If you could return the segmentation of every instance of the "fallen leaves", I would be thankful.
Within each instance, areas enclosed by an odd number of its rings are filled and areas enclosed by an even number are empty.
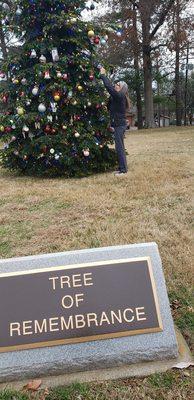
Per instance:
[[[42,380],[40,379],[35,379],[37,380],[33,380],[27,383],[23,388],[28,391],[37,391],[40,387],[42,383]]]

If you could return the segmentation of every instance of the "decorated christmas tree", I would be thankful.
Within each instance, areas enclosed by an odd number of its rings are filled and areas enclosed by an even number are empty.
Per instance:
[[[1,90],[1,101],[5,103],[7,111],[1,118],[0,127],[0,133],[4,143],[4,147],[1,151],[1,158],[3,166],[10,169],[22,171],[28,174],[48,175],[81,176],[96,172],[110,170],[115,164],[115,151],[111,148],[112,136],[106,105],[107,100],[104,88],[99,77],[99,72],[96,54],[96,47],[105,45],[108,38],[106,30],[100,31],[92,26],[91,22],[83,21],[81,14],[86,6],[86,2],[82,0],[22,0],[16,2],[15,10],[6,11],[6,27],[14,32],[18,40],[18,48],[16,54],[9,57],[2,67],[1,74],[5,74],[7,81],[6,90]],[[96,7],[91,2],[90,9]]]

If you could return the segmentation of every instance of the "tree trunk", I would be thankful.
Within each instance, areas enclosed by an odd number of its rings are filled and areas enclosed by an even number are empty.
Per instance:
[[[145,128],[152,128],[155,126],[154,119],[153,92],[152,87],[152,79],[153,81],[152,72],[151,50],[150,39],[150,29],[151,23],[150,19],[151,11],[148,4],[143,2],[140,10],[142,26],[143,46],[143,58],[144,80],[144,91],[145,113]]]
[[[152,70],[151,55],[150,46],[144,46],[143,49],[143,55],[144,75],[144,91],[145,111],[145,127],[147,128],[151,128],[155,127],[154,118],[153,94],[152,86],[152,82],[153,78],[152,75]]]
[[[180,32],[181,34],[180,27],[180,4],[179,0],[177,0],[176,11],[176,41],[175,46],[176,44],[176,54],[175,73],[175,83],[176,103],[176,125],[181,127],[182,123],[182,106],[181,91],[181,87],[180,68]]]
[[[185,90],[184,107],[184,124],[186,127],[187,123],[187,111],[188,95],[188,72],[189,56],[189,43],[188,41],[187,48],[186,65],[186,69],[185,86]]]
[[[143,129],[143,118],[142,107],[141,86],[140,72],[139,65],[139,44],[137,30],[137,16],[136,7],[137,6],[133,5],[133,51],[134,61],[135,75],[135,79],[136,85],[135,83],[136,98],[137,110],[137,114],[138,122],[137,120],[138,128],[139,129]]]

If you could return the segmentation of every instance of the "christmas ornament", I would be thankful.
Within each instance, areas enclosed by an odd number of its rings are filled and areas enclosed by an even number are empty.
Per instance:
[[[67,130],[67,126],[65,125],[63,125],[62,128],[63,130]]]
[[[24,86],[25,85],[27,84],[27,79],[26,78],[22,78],[21,82]]]
[[[83,91],[83,87],[80,85],[77,86],[78,91],[81,91],[79,92]]]
[[[119,29],[116,33],[117,36],[120,37],[122,36],[122,31],[120,30]]]
[[[101,45],[106,45],[107,41],[106,42],[105,38],[102,38],[100,41]]]
[[[15,78],[13,78],[12,81],[14,84],[19,84],[19,80]]]
[[[4,95],[2,99],[3,103],[7,103],[8,99],[8,95]]]
[[[59,154],[55,154],[55,160],[59,160],[60,156]]]
[[[94,42],[97,46],[100,42],[100,38],[99,37],[95,37],[94,40]]]
[[[12,130],[13,129],[9,126],[5,128],[5,132],[8,133],[10,133]]]
[[[83,152],[84,156],[87,157],[90,155],[89,149],[84,149]]]
[[[47,61],[45,56],[43,55],[41,55],[39,59],[39,61],[43,64],[47,63],[45,62]]]
[[[74,135],[76,138],[80,137],[79,131],[78,133],[77,130],[74,134]]]
[[[21,16],[22,12],[22,10],[18,5],[16,11],[16,16]]]
[[[32,94],[35,96],[38,94],[39,88],[37,85],[33,87],[35,88],[32,89]]]
[[[44,128],[45,133],[50,133],[51,132],[51,128],[50,125],[46,125],[45,130]]]
[[[35,129],[40,129],[40,122],[35,122]]]
[[[63,79],[66,80],[68,79],[68,74],[66,73],[63,74]]]
[[[38,107],[38,111],[41,113],[44,113],[46,110],[46,106],[42,103],[40,103]]]
[[[55,151],[52,147],[50,150],[50,154],[54,154],[55,152]]]
[[[23,132],[29,132],[29,127],[25,125],[24,125],[22,129]]]
[[[62,78],[62,74],[61,71],[57,71],[57,78]]]
[[[95,34],[93,30],[89,30],[88,33],[88,37],[90,38],[94,37]]]
[[[87,104],[89,108],[90,107],[91,107],[92,104],[89,100]]]
[[[24,111],[25,112],[23,107],[19,106],[20,107],[17,107],[16,111],[17,109],[17,114],[21,116],[22,115],[24,115]]]
[[[53,96],[55,101],[57,102],[61,99],[61,95],[60,92],[55,92]]]
[[[91,74],[90,73],[89,78],[92,82],[94,80],[94,76],[95,75]]]
[[[37,57],[37,53],[36,53],[35,49],[32,49],[30,56],[31,59],[32,57],[32,59]]]
[[[77,100],[73,100],[72,103],[73,105],[77,105]]]
[[[47,115],[47,119],[50,123],[51,121],[52,123],[53,119],[52,115]]]
[[[16,140],[16,137],[14,136],[12,136],[11,139],[12,142]]]
[[[50,102],[52,112],[55,113],[57,112],[57,104],[54,102]]]
[[[3,125],[0,125],[0,131],[3,132],[5,131],[5,129]]]
[[[49,79],[47,80],[51,79],[50,72],[49,71],[45,71],[44,79]]]
[[[59,61],[59,57],[58,50],[55,46],[55,48],[53,48],[51,52],[53,61],[55,62]]]
[[[70,21],[73,25],[74,24],[77,22],[77,18],[75,17],[74,17],[70,19]]]

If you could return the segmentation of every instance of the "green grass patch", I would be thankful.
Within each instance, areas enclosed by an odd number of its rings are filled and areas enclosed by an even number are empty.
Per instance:
[[[20,392],[10,390],[6,390],[6,389],[0,392],[0,400],[29,400],[29,396],[27,394]]]
[[[10,256],[11,252],[11,247],[9,241],[4,241],[0,243],[0,253],[1,257],[6,257]]]
[[[150,376],[148,379],[149,384],[154,387],[157,388],[164,388],[171,389],[175,383],[175,380],[173,372],[169,371],[168,372],[161,374],[157,373]]]
[[[84,400],[88,394],[89,390],[89,385],[85,384],[76,383],[68,387],[60,387],[52,389],[48,396],[47,395],[45,400],[71,400],[75,399]]]

